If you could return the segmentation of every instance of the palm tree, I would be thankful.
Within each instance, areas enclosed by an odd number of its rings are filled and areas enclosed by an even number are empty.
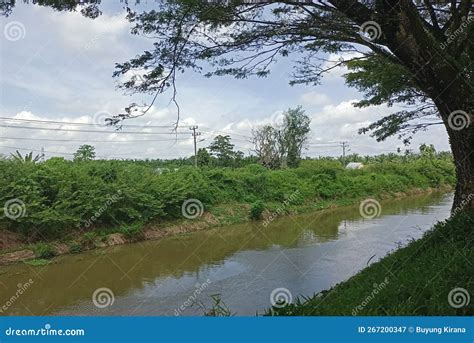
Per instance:
[[[39,162],[43,155],[35,155],[33,158],[33,152],[28,153],[23,156],[17,149],[15,154],[12,153],[10,154],[13,160],[22,163],[34,163]]]

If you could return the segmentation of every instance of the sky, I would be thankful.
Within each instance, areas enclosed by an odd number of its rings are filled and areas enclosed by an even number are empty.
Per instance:
[[[81,144],[93,144],[99,158],[166,158],[185,157],[193,154],[193,143],[189,126],[197,125],[200,132],[198,147],[207,147],[217,134],[229,134],[236,148],[247,154],[251,151],[250,137],[252,129],[267,124],[279,124],[283,111],[301,105],[312,120],[309,143],[303,153],[306,156],[338,156],[343,152],[339,142],[346,141],[349,145],[349,153],[368,155],[392,152],[407,148],[395,137],[380,143],[368,135],[359,135],[357,130],[395,110],[384,106],[358,109],[351,104],[362,98],[362,94],[344,84],[344,68],[333,69],[318,86],[292,85],[288,84],[296,56],[280,60],[272,66],[270,77],[239,80],[227,76],[208,78],[190,71],[179,76],[177,97],[181,110],[179,135],[174,135],[169,128],[176,120],[176,107],[170,103],[170,93],[161,95],[146,116],[128,121],[124,124],[134,126],[122,131],[135,134],[118,133],[112,128],[103,126],[105,118],[123,112],[123,108],[133,102],[151,102],[152,94],[126,94],[116,87],[118,80],[112,78],[115,64],[129,60],[152,46],[152,39],[130,34],[130,26],[120,3],[114,0],[102,7],[103,15],[94,20],[82,16],[78,13],[63,13],[47,8],[19,3],[10,16],[0,18],[0,154],[8,155],[18,149],[22,153],[33,151],[38,154],[43,148],[46,158],[58,155],[69,159]],[[433,144],[437,150],[449,150],[447,135],[443,126],[436,126],[416,135],[409,149],[417,150],[421,143]],[[66,124],[41,123],[34,120],[76,123]],[[334,55],[329,58],[336,60],[341,56]]]

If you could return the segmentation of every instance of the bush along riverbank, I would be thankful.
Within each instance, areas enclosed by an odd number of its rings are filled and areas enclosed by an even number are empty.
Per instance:
[[[434,315],[438,316],[467,315],[474,315],[474,304],[471,298],[474,294],[474,225],[474,213],[457,215],[445,222],[438,223],[419,240],[412,242],[406,247],[392,253],[366,268],[354,276],[329,290],[321,292],[310,298],[301,298],[289,305],[282,308],[275,307],[267,311],[267,315],[286,316],[353,315],[373,316],[388,315]]]
[[[100,161],[74,162],[55,158],[39,164],[0,160],[0,198],[5,205],[4,214],[0,219],[0,247],[3,253],[0,257],[0,263],[31,258],[45,259],[58,254],[79,252],[84,250],[146,239],[155,239],[175,234],[258,219],[269,222],[276,216],[356,203],[362,199],[372,197],[381,199],[453,185],[455,181],[454,168],[449,156],[442,155],[429,158],[414,155],[409,159],[376,159],[361,170],[345,170],[337,160],[323,159],[302,161],[300,167],[292,169],[268,170],[258,165],[254,165],[233,169],[228,168],[199,169],[184,167],[172,172],[163,173],[148,165],[125,161]]]

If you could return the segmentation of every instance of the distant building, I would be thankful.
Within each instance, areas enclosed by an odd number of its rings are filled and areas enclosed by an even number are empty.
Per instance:
[[[361,169],[365,166],[361,163],[357,162],[351,162],[347,164],[346,169]]]
[[[156,173],[161,175],[161,174],[170,172],[170,169],[169,168],[165,168],[157,167],[157,169],[156,167],[154,171],[156,172]]]
[[[160,175],[164,173],[169,173],[173,171],[176,172],[180,169],[179,168],[175,168],[171,169],[166,167],[158,167],[154,169],[155,173],[160,174]]]

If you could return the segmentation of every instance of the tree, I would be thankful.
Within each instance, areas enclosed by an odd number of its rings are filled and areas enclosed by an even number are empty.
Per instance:
[[[86,145],[81,145],[78,149],[74,154],[74,161],[87,161],[92,160],[94,159],[96,155],[94,146],[85,144]]]
[[[309,127],[311,120],[305,113],[301,106],[296,107],[298,108],[290,109],[284,113],[284,124],[281,130],[280,137],[281,143],[280,145],[283,150],[283,154],[286,158],[286,165],[291,168],[294,168],[298,166],[301,159],[301,154],[303,146],[307,142],[310,129]]]
[[[311,120],[305,113],[301,106],[294,108],[283,113],[283,124],[277,128],[267,125],[259,129],[252,130],[252,141],[254,145],[254,151],[259,158],[261,164],[268,168],[273,169],[283,166],[287,166],[291,168],[297,167],[301,159],[302,148],[307,140],[310,129],[309,127]]]
[[[233,161],[233,167],[238,168],[243,166],[245,162],[245,157],[243,152],[241,151],[236,151],[234,152]]]
[[[237,78],[268,75],[271,65],[277,58],[297,54],[299,59],[291,83],[318,84],[322,75],[340,65],[352,65],[354,72],[367,73],[364,77],[348,81],[375,96],[364,104],[370,105],[376,102],[391,104],[402,103],[414,108],[391,114],[369,127],[378,131],[380,138],[414,126],[415,130],[431,123],[416,121],[429,116],[440,119],[448,134],[456,166],[457,182],[453,209],[458,208],[465,200],[469,204],[463,210],[474,210],[474,202],[471,195],[474,191],[474,159],[471,155],[474,142],[473,110],[474,106],[474,72],[473,55],[474,11],[471,0],[436,1],[420,0],[360,0],[280,1],[170,1],[159,2],[154,9],[141,13],[128,9],[128,18],[132,25],[132,33],[154,38],[153,47],[129,61],[117,64],[114,76],[118,77],[138,69],[147,72],[138,80],[133,78],[121,86],[128,91],[155,93],[151,104],[143,108],[133,103],[113,120],[118,121],[146,113],[158,95],[171,88],[174,101],[176,94],[175,75],[188,69],[198,72],[204,70],[203,62],[215,67],[205,75],[231,75]],[[332,53],[350,53],[354,57],[340,59],[328,64],[326,56]],[[56,0],[42,2],[59,10],[70,10],[67,5]],[[83,14],[93,18],[100,14],[99,9],[84,7]],[[14,2],[0,7],[7,15],[13,6]],[[67,1],[71,7],[77,6],[71,1]]]
[[[421,144],[419,148],[421,156],[424,157],[431,159],[436,156],[436,150],[434,146],[434,145],[430,144],[432,145]]]
[[[203,148],[199,148],[197,152],[197,163],[199,167],[208,166],[210,166],[211,162],[211,156],[207,150],[208,149]]]
[[[256,154],[258,158],[260,163],[267,168],[271,169],[275,169],[281,167],[281,152],[279,136],[277,130],[270,125],[266,125],[261,128],[252,130],[252,142],[254,146],[253,150]]]
[[[210,145],[208,149],[213,157],[214,156],[217,160],[218,165],[221,166],[228,167],[233,166],[233,159],[235,158],[234,145],[230,141],[230,135],[221,136],[223,135],[217,135],[214,140]]]
[[[22,163],[35,163],[39,161],[40,161],[43,156],[44,155],[37,155],[33,156],[33,152],[28,153],[24,155],[23,155],[17,150],[16,149],[15,154],[10,154],[11,158],[16,161]]]

